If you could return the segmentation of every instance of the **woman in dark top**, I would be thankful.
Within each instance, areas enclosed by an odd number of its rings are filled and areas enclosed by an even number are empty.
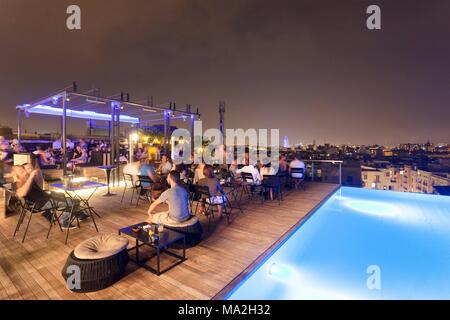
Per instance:
[[[213,204],[218,204],[218,211],[220,215],[222,212],[222,205],[225,205],[226,201],[226,194],[223,189],[218,178],[214,174],[214,168],[210,165],[205,165],[203,172],[204,177],[198,181],[198,185],[203,186],[207,186],[209,190],[210,198],[203,200],[206,202]],[[205,204],[203,201],[201,208],[201,213],[205,213]]]

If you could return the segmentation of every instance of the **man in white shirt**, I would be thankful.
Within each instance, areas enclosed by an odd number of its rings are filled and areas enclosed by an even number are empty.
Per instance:
[[[161,163],[158,168],[158,171],[162,172],[160,173],[166,175],[167,174],[171,171],[173,166],[169,159],[167,155],[163,155],[161,158]]]
[[[254,165],[247,164],[247,165],[240,169],[235,172],[240,173],[251,173],[253,178],[253,185],[260,185],[262,180],[260,173]],[[250,182],[252,181],[248,181],[246,182]]]
[[[291,177],[295,179],[302,179],[304,178],[304,174],[306,170],[306,167],[304,162],[300,160],[300,156],[296,154],[294,157],[294,159],[290,162],[289,167],[289,172],[291,172],[291,169],[294,168],[302,168],[303,170],[303,174],[301,173],[291,173]]]

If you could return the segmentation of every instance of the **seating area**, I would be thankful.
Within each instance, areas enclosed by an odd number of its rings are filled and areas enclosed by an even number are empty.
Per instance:
[[[101,234],[117,234],[118,229],[145,220],[148,203],[142,200],[136,208],[136,203],[130,204],[128,200],[121,202],[122,187],[111,188],[118,196],[104,198],[101,191],[95,194],[90,202],[102,217],[97,219],[99,232],[97,233],[93,224],[82,222],[82,228],[71,230],[69,241],[65,245],[65,234],[56,230],[46,239],[49,225],[47,220],[39,216],[33,217],[25,243],[11,237],[19,217],[15,216],[0,222],[0,254],[6,259],[0,259],[0,298],[27,298],[31,299],[46,298],[84,299],[111,298],[119,294],[124,298],[165,299],[183,299],[187,298],[204,299],[211,298],[300,219],[329,195],[338,186],[317,183],[308,185],[307,191],[291,189],[283,196],[283,201],[270,201],[261,206],[259,201],[255,202],[244,193],[241,202],[243,213],[236,207],[231,210],[233,217],[230,224],[224,219],[213,219],[208,230],[209,218],[201,214],[198,218],[204,232],[200,243],[192,236],[193,242],[187,250],[187,260],[159,277],[132,263],[127,264],[123,278],[103,290],[87,293],[73,293],[68,290],[61,273],[68,257],[73,260],[79,259],[72,253],[79,244]],[[162,269],[174,262],[170,256],[165,256],[161,261]],[[185,226],[184,232],[196,235],[196,230]]]
[[[5,202],[14,214],[0,223],[0,250],[6,259],[0,259],[0,296],[10,296],[13,286],[21,297],[27,294],[15,272],[20,272],[20,279],[37,279],[30,291],[38,297],[67,297],[65,292],[70,291],[70,298],[100,298],[109,291],[121,290],[121,297],[157,299],[210,298],[219,292],[228,282],[262,254],[302,218],[325,199],[337,186],[316,185],[312,194],[308,194],[309,188],[304,188],[304,177],[292,176],[285,156],[257,160],[250,156],[249,149],[245,151],[243,164],[231,163],[223,164],[219,161],[188,165],[183,150],[177,152],[169,144],[171,121],[200,118],[199,110],[193,113],[188,105],[185,110],[177,110],[174,105],[156,107],[106,98],[93,97],[109,113],[89,113],[100,120],[111,119],[109,140],[101,141],[81,137],[75,144],[67,138],[66,117],[84,118],[85,114],[63,112],[61,124],[61,138],[46,145],[40,144],[29,149],[22,146],[20,133],[17,140],[2,141],[2,186],[5,191]],[[92,96],[77,92],[77,86],[74,82],[72,90],[65,90],[51,99],[53,106],[43,110],[40,103],[17,105],[19,115],[32,113],[55,115],[68,108],[77,108]],[[160,113],[164,118],[164,144],[160,145],[156,137],[150,140],[135,125],[145,121],[149,111]],[[122,144],[121,124],[127,123],[130,127],[124,131],[128,139]],[[294,164],[304,169],[306,165],[296,157]],[[185,159],[175,164],[168,156]],[[227,150],[226,157],[235,156],[233,151]],[[141,284],[138,290],[130,288],[137,283]],[[190,129],[194,129],[195,121],[190,121]],[[290,196],[292,203],[284,204]],[[23,124],[19,120],[18,133]],[[180,139],[179,144],[185,144],[184,138]],[[50,292],[57,285],[57,292]]]

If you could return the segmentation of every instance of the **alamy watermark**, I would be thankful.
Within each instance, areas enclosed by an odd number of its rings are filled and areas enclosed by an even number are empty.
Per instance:
[[[366,287],[370,290],[381,290],[381,268],[377,265],[369,265],[366,270],[366,272],[369,276],[366,281]]]
[[[66,281],[67,288],[70,290],[80,290],[81,288],[81,271],[79,266],[73,265],[69,265],[66,270],[66,275],[67,273],[68,277]]]
[[[246,130],[242,129],[226,129],[224,136],[218,128],[210,128],[204,131],[202,121],[194,121],[193,138],[189,130],[180,128],[175,130],[171,135],[172,157],[175,164],[198,164],[203,162],[211,165],[234,164],[254,165],[259,161],[262,165],[266,165],[270,163],[275,172],[278,170],[278,161],[280,153],[279,136],[279,129],[257,129],[251,128]]]
[[[79,5],[72,4],[67,7],[66,12],[69,15],[66,20],[66,25],[67,29],[72,30],[81,30],[81,9]],[[377,5],[369,5],[366,10],[366,14],[370,14],[369,15],[366,20],[366,27],[370,30],[381,30],[381,8]]]
[[[66,25],[67,29],[72,30],[80,30],[81,28],[81,8],[77,5],[69,5],[66,10],[66,13],[69,15],[66,20]]]
[[[366,22],[366,25],[369,30],[381,30],[381,10],[379,6],[377,5],[371,5],[367,7],[366,13],[371,15],[367,18]]]

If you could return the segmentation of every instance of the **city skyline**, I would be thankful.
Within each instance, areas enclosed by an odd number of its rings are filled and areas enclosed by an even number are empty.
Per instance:
[[[82,30],[70,31],[65,27],[67,1],[48,1],[45,6],[31,7],[25,2],[6,1],[1,4],[4,17],[0,22],[0,40],[5,44],[0,56],[2,71],[0,90],[1,123],[16,128],[15,105],[32,101],[77,80],[82,90],[99,86],[102,96],[129,91],[132,100],[141,100],[152,94],[156,103],[175,101],[180,105],[187,103],[199,108],[206,127],[218,127],[218,104],[221,99],[226,101],[225,125],[230,128],[280,128],[280,139],[287,135],[290,142],[345,144],[372,144],[389,145],[430,141],[448,143],[450,139],[448,127],[450,92],[447,84],[450,80],[449,45],[444,41],[450,34],[450,24],[445,13],[450,5],[435,1],[421,3],[377,1],[382,11],[382,30],[368,30],[365,25],[369,1],[349,1],[342,3],[327,1],[283,1],[279,2],[241,1],[223,3],[179,0],[168,3],[144,1],[126,5],[118,1],[77,2],[82,11]],[[34,116],[23,124],[28,131],[55,131],[58,124],[42,117]],[[75,131],[82,126],[82,122],[70,121],[69,128]],[[34,33],[37,25],[41,31]]]

